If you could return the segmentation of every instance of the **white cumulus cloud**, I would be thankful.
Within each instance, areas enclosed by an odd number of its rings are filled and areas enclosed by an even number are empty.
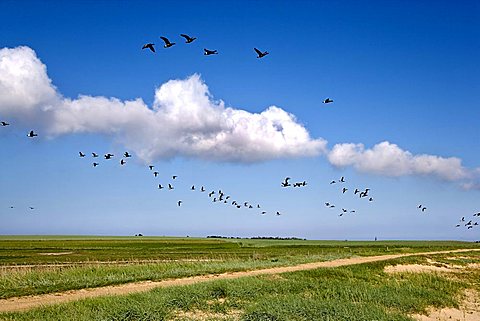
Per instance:
[[[334,166],[341,167],[352,166],[359,171],[389,176],[422,175],[432,175],[448,181],[456,181],[465,179],[469,176],[469,172],[462,164],[461,159],[454,157],[445,158],[433,155],[414,155],[410,152],[402,149],[398,146],[387,141],[374,145],[371,149],[366,149],[363,144],[355,144],[351,143],[343,144],[336,144],[328,154],[328,159]]]
[[[151,160],[181,156],[227,161],[253,162],[279,158],[315,156],[326,152],[326,141],[322,139],[312,139],[305,127],[298,122],[293,115],[275,106],[271,106],[261,113],[253,113],[227,106],[221,101],[215,101],[210,94],[207,86],[197,74],[183,80],[171,80],[156,89],[153,106],[149,107],[140,99],[125,101],[114,98],[82,95],[75,99],[63,97],[53,85],[46,72],[46,67],[38,58],[33,50],[27,47],[10,48],[0,49],[0,111],[3,117],[12,117],[33,128],[41,128],[49,137],[73,133],[96,133],[110,135],[117,142],[132,150],[144,160]]]

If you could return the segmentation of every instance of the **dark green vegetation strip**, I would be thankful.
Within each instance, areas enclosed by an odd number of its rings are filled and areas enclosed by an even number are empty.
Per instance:
[[[1,320],[184,320],[241,320],[246,321],[289,320],[296,321],[305,320],[353,321],[357,320],[400,321],[413,320],[407,315],[424,311],[429,306],[438,307],[457,306],[460,292],[466,288],[474,288],[480,291],[480,270],[467,268],[464,272],[443,274],[421,273],[385,274],[383,270],[385,265],[411,263],[427,263],[427,257],[409,257],[389,261],[333,268],[228,280],[214,281],[188,286],[156,289],[150,292],[118,297],[107,297],[91,299],[34,310],[24,313],[13,313],[0,315]],[[452,255],[431,256],[435,261],[446,262],[453,261],[457,264],[480,263],[480,254],[471,252],[455,254],[460,259],[452,259]]]
[[[459,242],[431,242],[409,241],[367,242],[323,241],[286,241],[264,240],[220,240],[187,238],[133,237],[68,237],[0,237],[0,298],[39,294],[149,280],[159,281],[165,279],[234,271],[239,271],[312,262],[324,261],[355,256],[363,256],[445,250],[473,247],[476,244]],[[69,253],[64,255],[45,255],[52,253]],[[34,268],[20,267],[27,265],[39,265]],[[63,266],[59,264],[73,264],[70,266]],[[17,268],[10,267],[18,264]],[[164,260],[171,262],[158,262]]]

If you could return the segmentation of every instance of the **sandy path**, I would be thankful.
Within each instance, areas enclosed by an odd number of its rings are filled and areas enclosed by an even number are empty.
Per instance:
[[[236,279],[242,277],[300,271],[321,268],[335,267],[373,262],[382,261],[404,257],[411,256],[453,253],[475,251],[480,251],[480,249],[467,249],[401,254],[349,258],[330,261],[309,263],[293,266],[269,268],[249,271],[230,272],[219,274],[204,275],[159,281],[146,281],[130,283],[119,285],[77,290],[73,290],[64,292],[4,299],[0,299],[0,312],[24,311],[32,308],[90,298],[109,295],[122,295],[146,291],[159,287],[181,286],[214,280]]]

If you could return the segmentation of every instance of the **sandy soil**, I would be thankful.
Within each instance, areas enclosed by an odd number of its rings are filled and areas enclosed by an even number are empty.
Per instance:
[[[461,249],[463,250],[442,251],[402,254],[383,255],[379,256],[359,257],[322,262],[307,263],[293,266],[270,268],[256,270],[197,276],[160,281],[149,281],[129,283],[120,285],[70,291],[33,296],[19,297],[0,300],[0,312],[24,311],[30,309],[47,305],[62,303],[89,298],[110,295],[122,295],[146,291],[159,287],[164,287],[188,285],[207,281],[225,279],[234,279],[242,277],[291,272],[321,268],[335,267],[389,260],[409,256],[427,255],[476,251],[480,251],[480,249]]]
[[[412,315],[413,318],[419,321],[480,321],[480,298],[478,294],[473,290],[467,290],[463,301],[459,309],[453,308],[433,309],[429,309],[428,314],[426,315]]]

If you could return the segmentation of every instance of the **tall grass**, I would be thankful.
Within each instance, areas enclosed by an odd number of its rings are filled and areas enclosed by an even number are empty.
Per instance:
[[[480,270],[466,270],[466,272],[446,275],[422,273],[385,274],[383,270],[385,265],[395,263],[424,263],[426,258],[407,258],[386,262],[380,262],[350,266],[244,278],[233,280],[220,280],[187,286],[155,289],[149,292],[117,297],[107,297],[91,299],[33,310],[25,313],[13,313],[0,315],[1,320],[147,320],[250,320],[309,321],[313,320],[348,321],[403,321],[412,320],[408,315],[424,311],[429,306],[441,307],[458,305],[459,295],[464,288],[471,287],[473,280],[480,280]],[[478,255],[470,259],[476,262],[480,262]]]

